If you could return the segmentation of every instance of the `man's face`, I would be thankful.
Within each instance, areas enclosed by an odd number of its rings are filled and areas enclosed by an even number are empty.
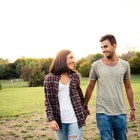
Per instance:
[[[110,40],[103,40],[105,41],[101,42],[101,48],[103,53],[106,58],[111,59],[113,57],[116,46],[115,48],[116,45],[114,44],[115,45],[110,45],[112,44],[108,41]]]

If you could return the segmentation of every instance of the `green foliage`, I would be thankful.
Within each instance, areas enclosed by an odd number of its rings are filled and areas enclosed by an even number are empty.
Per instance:
[[[131,68],[131,73],[134,74],[140,74],[140,53],[136,53],[134,56],[129,59],[129,63]]]
[[[4,79],[17,78],[18,76],[16,72],[16,67],[14,63],[11,63],[7,60],[0,59],[0,79]]]
[[[102,58],[103,58],[103,54],[99,53],[95,54],[91,54],[87,56],[87,59],[90,63],[94,63],[93,62]]]
[[[21,75],[21,69],[25,66],[26,60],[25,58],[19,58],[21,59],[17,59],[14,63],[16,67],[16,72],[19,78]]]
[[[43,84],[45,73],[46,75],[49,71],[49,68],[51,63],[53,59],[51,58],[43,59],[39,59],[25,58],[27,59],[23,58],[22,59],[18,59],[16,62],[17,66],[19,72],[20,70],[20,77],[24,79],[22,80],[28,81],[30,87],[31,86],[42,86]]]
[[[128,52],[121,55],[120,58],[124,60],[129,61],[131,57],[132,58],[136,53],[135,51],[128,51]]]
[[[36,69],[34,73],[32,73],[31,77],[30,75],[29,86],[32,87],[43,86],[44,76],[45,78],[45,74],[43,71],[42,73],[40,69]]]
[[[9,63],[7,66],[7,73],[6,71],[7,75],[7,79],[9,79],[9,77],[12,78],[19,78],[19,77],[16,71],[16,65],[13,63]]]
[[[79,70],[80,65],[87,60],[85,59],[87,58],[82,58],[78,60],[75,65],[76,69]]]
[[[10,63],[6,64],[0,64],[0,79],[5,79],[16,78],[17,76],[15,67],[13,63]]]
[[[24,81],[29,81],[30,78],[34,69],[32,67],[28,66],[24,66],[21,71],[21,79],[22,77]]]
[[[22,78],[26,81],[29,81],[31,76],[32,75],[33,75],[36,70],[36,69],[40,69],[41,73],[45,73],[45,75],[49,73],[49,68],[53,60],[53,58],[45,58],[40,59],[26,58],[22,57],[24,58],[17,59],[14,63],[10,63],[7,59],[5,60],[1,58],[0,59],[0,79],[11,79]],[[90,65],[95,61],[102,58],[103,56],[102,54],[98,53],[96,54],[91,54],[86,57],[87,58],[82,58],[77,61],[75,66],[78,71],[84,76],[88,76],[89,75],[87,70],[89,70],[88,64],[90,64]],[[130,66],[132,74],[140,74],[140,52],[130,51],[129,52],[120,56],[121,58],[130,62]],[[85,66],[85,67],[83,66],[84,64]],[[83,69],[83,70],[81,69],[82,67]]]
[[[37,59],[26,58],[25,63],[25,64],[21,69],[21,76],[25,81],[29,81],[31,76],[36,70],[36,69],[40,68],[39,63]]]
[[[80,65],[79,69],[78,69],[81,75],[81,76],[86,77],[88,77],[89,76],[90,66],[91,65],[89,61],[85,61]]]
[[[126,53],[121,55],[120,58],[125,60],[129,62],[132,75],[133,74],[140,74],[140,52],[132,51],[130,51]]]
[[[0,64],[0,79],[3,79],[5,74],[5,70],[6,68],[4,64]]]
[[[53,58],[47,58],[45,59],[41,59],[40,61],[41,67],[41,71],[45,72],[46,76],[49,72],[49,68],[53,60]]]
[[[91,54],[86,57],[87,58],[82,58],[76,62],[76,69],[78,69],[78,70],[83,77],[88,77],[89,75],[90,68],[92,63],[97,60],[102,58],[104,56],[102,54],[98,53],[96,54]]]
[[[0,64],[8,64],[9,62],[9,60],[7,59],[0,58]]]

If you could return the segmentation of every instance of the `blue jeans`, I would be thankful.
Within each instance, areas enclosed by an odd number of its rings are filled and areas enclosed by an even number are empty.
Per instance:
[[[77,122],[75,123],[62,123],[62,129],[59,131],[54,131],[55,135],[57,139],[58,140],[82,140],[82,128],[83,127],[79,128]]]
[[[98,113],[96,114],[97,126],[98,127],[100,134],[101,140],[113,140],[113,137],[116,140],[127,140],[127,118],[126,114],[116,115],[107,115],[102,113]]]

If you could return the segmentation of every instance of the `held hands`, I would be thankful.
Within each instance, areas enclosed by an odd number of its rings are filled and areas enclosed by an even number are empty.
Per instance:
[[[136,117],[135,119],[135,109],[130,109],[130,117],[129,118],[130,122],[131,122],[135,121]]]
[[[84,107],[88,115],[90,115],[90,110],[89,110],[87,105],[85,106]]]
[[[88,115],[90,115],[90,111],[87,107],[87,111],[86,109]]]
[[[50,128],[54,131],[60,130],[60,129],[56,121],[54,120],[52,121],[50,121],[49,124]]]

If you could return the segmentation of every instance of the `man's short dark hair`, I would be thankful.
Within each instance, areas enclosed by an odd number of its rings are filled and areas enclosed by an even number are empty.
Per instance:
[[[104,42],[102,41],[107,40],[112,44],[110,45],[117,44],[117,42],[115,36],[110,34],[108,34],[106,35],[101,37],[100,42]]]

